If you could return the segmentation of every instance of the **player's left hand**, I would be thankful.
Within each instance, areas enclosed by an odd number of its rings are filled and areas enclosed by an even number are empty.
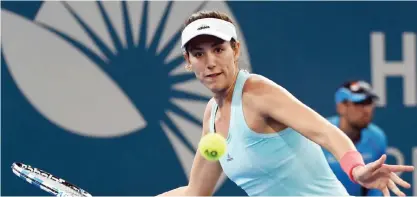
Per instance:
[[[395,172],[409,172],[414,170],[414,166],[398,165],[390,165],[384,164],[386,157],[385,153],[381,158],[375,161],[364,166],[358,166],[353,169],[352,173],[354,180],[364,187],[371,189],[377,189],[381,190],[384,196],[390,196],[389,189],[394,193],[399,196],[406,196],[397,186],[397,184],[405,188],[410,188],[411,185],[399,177]]]

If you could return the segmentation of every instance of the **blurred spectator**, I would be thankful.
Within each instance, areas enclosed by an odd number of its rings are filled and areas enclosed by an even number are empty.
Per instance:
[[[361,153],[366,163],[368,163],[376,160],[386,153],[387,143],[385,133],[379,127],[372,123],[372,119],[374,111],[374,102],[379,98],[373,91],[371,86],[367,82],[361,81],[350,81],[343,84],[336,92],[335,96],[337,115],[327,118],[331,123],[338,127],[347,134],[347,135],[354,143],[359,152]],[[337,177],[346,188],[350,195],[357,196],[382,196],[382,192],[378,190],[369,190],[351,181],[346,174],[341,168],[337,160],[328,151],[323,148],[324,153],[330,166]]]

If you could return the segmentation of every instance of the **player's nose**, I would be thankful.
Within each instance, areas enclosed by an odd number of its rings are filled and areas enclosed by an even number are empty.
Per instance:
[[[216,59],[215,55],[209,52],[207,54],[206,62],[206,66],[210,69],[215,67],[216,65]]]

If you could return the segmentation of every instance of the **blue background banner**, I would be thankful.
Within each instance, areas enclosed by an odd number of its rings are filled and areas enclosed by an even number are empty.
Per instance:
[[[195,150],[201,131],[201,121],[204,107],[211,95],[196,80],[193,74],[185,71],[179,43],[181,25],[188,15],[197,10],[214,9],[230,13],[237,24],[241,40],[244,44],[240,66],[267,77],[286,88],[298,98],[325,117],[335,115],[334,92],[345,80],[364,79],[372,84],[381,101],[375,111],[374,122],[385,131],[388,139],[389,151],[388,163],[397,163],[417,166],[417,66],[416,62],[417,2],[189,2],[22,2],[2,1],[2,29],[1,78],[2,88],[1,167],[1,195],[45,195],[45,193],[17,178],[10,169],[12,162],[22,162],[42,169],[76,184],[96,196],[110,195],[154,195],[186,184]],[[216,190],[216,195],[246,195],[243,191],[227,178],[222,178]],[[403,190],[408,195],[417,195],[417,172],[400,175],[412,184],[412,188]]]

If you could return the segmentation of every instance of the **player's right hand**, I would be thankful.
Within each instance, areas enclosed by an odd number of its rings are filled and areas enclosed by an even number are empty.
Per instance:
[[[400,165],[390,165],[384,164],[386,159],[385,153],[381,158],[375,161],[364,166],[358,166],[353,169],[352,173],[354,180],[364,187],[371,189],[378,189],[382,191],[384,196],[390,196],[389,189],[394,193],[399,196],[405,196],[405,194],[398,188],[396,184],[397,184],[405,188],[410,188],[411,185],[399,177],[395,172],[410,172],[414,170],[414,166]]]

